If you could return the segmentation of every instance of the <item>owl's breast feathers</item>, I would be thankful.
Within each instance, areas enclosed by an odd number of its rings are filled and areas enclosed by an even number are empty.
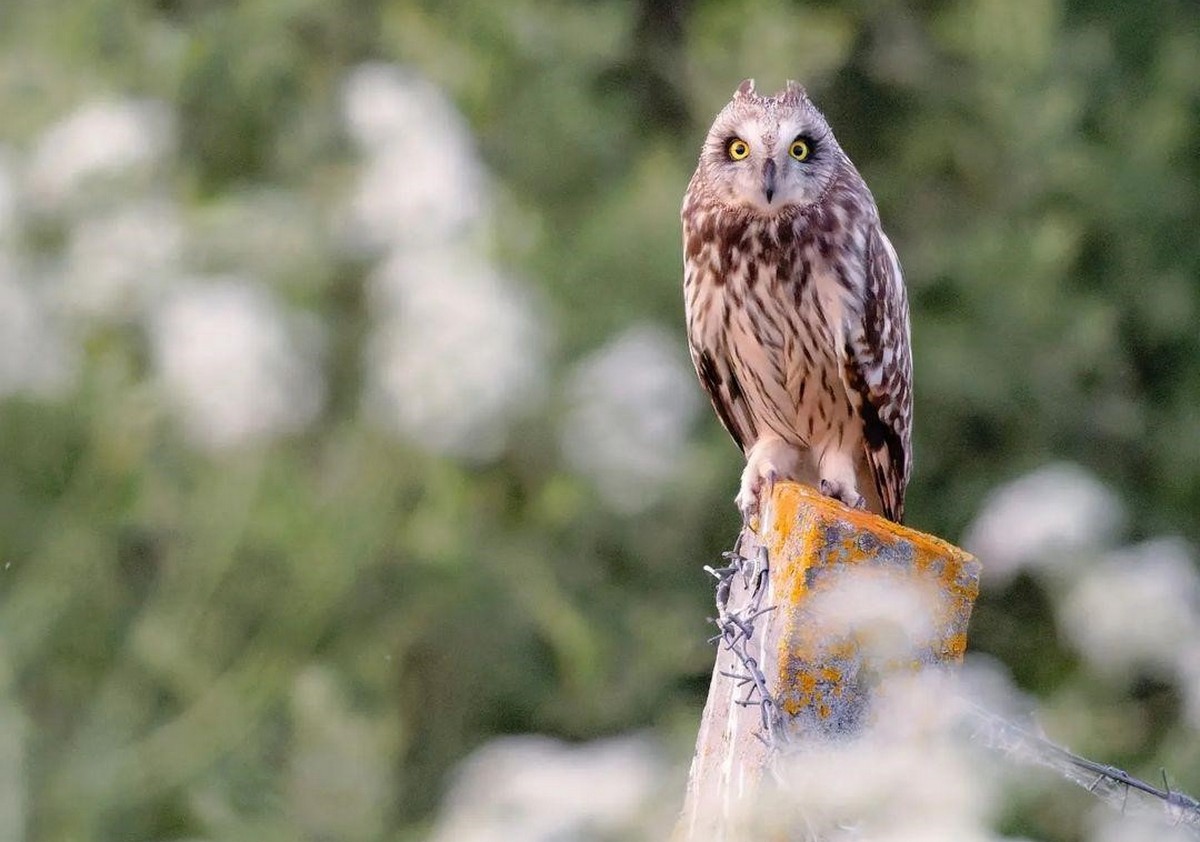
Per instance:
[[[907,302],[897,259],[881,229],[871,196],[855,172],[812,207],[766,217],[711,201],[693,181],[683,207],[685,298],[690,350],[699,377],[722,423],[745,452],[764,434],[773,434],[802,447],[856,447],[872,476],[884,515],[899,521],[910,468],[911,380]]]
[[[701,209],[689,199],[684,209],[685,301],[690,352],[699,378],[719,418],[738,446],[745,452],[758,438],[758,424],[750,409],[749,400],[729,350],[729,334],[734,328],[734,320],[744,315],[744,283],[740,283],[740,275],[747,272],[748,254],[743,254],[741,243],[753,240],[748,216],[732,216],[727,219]]]

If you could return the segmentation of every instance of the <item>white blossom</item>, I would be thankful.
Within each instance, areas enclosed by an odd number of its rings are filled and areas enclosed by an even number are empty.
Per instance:
[[[626,736],[572,746],[547,737],[529,735],[496,739],[479,748],[462,765],[444,801],[441,814],[430,837],[431,842],[559,842],[563,840],[586,842],[620,838],[665,838],[665,828],[659,828],[659,835],[631,835],[642,824],[666,772],[657,748],[644,737]]]
[[[1193,825],[1182,823],[1175,826],[1166,818],[1166,814],[1129,816],[1107,804],[1099,804],[1090,809],[1087,823],[1090,827],[1090,832],[1085,838],[1090,842],[1193,842],[1196,838]]]
[[[478,459],[490,459],[499,453],[511,421],[541,399],[544,376],[544,336],[528,299],[514,283],[474,256],[457,252],[429,251],[395,254],[378,269],[369,285],[377,321],[368,347],[367,404],[377,418],[431,451]]]
[[[866,658],[878,661],[897,660],[909,661],[936,645],[938,633],[936,618],[945,614],[944,598],[933,578],[923,581],[910,575],[885,568],[865,567],[829,570],[827,579],[814,586],[808,601],[808,622],[827,640],[854,639]]]
[[[1013,771],[964,735],[969,732],[974,706],[1006,710],[1011,687],[1005,677],[986,665],[968,663],[959,674],[933,670],[883,673],[873,689],[869,724],[851,740],[813,741],[779,764],[785,791],[777,796],[768,789],[753,814],[762,817],[763,838],[774,838],[769,831],[806,826],[812,837],[832,842],[958,840],[985,842],[1002,839],[990,827],[1001,805],[1006,776]]]
[[[1200,635],[1200,582],[1189,546],[1179,538],[1160,538],[1114,552],[1084,569],[1057,609],[1060,624],[1067,636],[1095,668],[1102,672],[1123,674],[1142,666],[1171,674],[1181,651],[1192,647]]]
[[[290,320],[262,288],[236,278],[187,283],[167,298],[153,316],[151,335],[156,366],[166,393],[193,439],[202,446],[215,449],[251,442],[302,428],[314,418],[323,403],[323,385],[317,363],[318,342],[312,325]]]
[[[123,206],[114,213],[89,217],[78,222],[70,232],[66,255],[67,269],[61,293],[68,309],[86,317],[112,320],[139,316],[181,273],[184,231],[176,208],[164,202],[144,201]]]
[[[59,211],[96,182],[144,175],[161,163],[173,143],[172,116],[166,104],[151,100],[117,99],[88,102],[45,131],[34,150],[27,175],[27,186],[29,197],[37,209],[43,211]]]
[[[342,84],[342,110],[347,129],[357,143],[368,150],[385,148],[395,143],[398,137],[427,135],[431,121],[434,128],[451,127],[459,137],[470,133],[454,105],[437,87],[414,71],[399,66],[378,62],[369,62],[354,68]]]
[[[452,104],[436,87],[411,71],[390,65],[366,64],[353,71],[343,85],[343,111],[348,130],[366,153],[366,161],[350,202],[348,236],[353,244],[369,249],[382,249],[398,243],[436,243],[457,235],[486,215],[488,200],[484,169],[478,158],[470,128]]]
[[[1124,529],[1125,511],[1117,495],[1087,471],[1074,464],[1056,463],[1044,467],[998,488],[985,500],[980,513],[965,533],[962,544],[981,559],[985,578],[1002,585],[1026,566],[1048,574],[1070,572],[1081,559],[1085,560],[1093,551],[1110,546]]]
[[[659,500],[668,482],[678,476],[686,453],[687,435],[700,406],[695,378],[683,356],[680,343],[654,325],[634,325],[577,364],[566,386],[568,410],[561,434],[561,451],[574,470],[592,479],[607,502],[618,511],[639,511]]]

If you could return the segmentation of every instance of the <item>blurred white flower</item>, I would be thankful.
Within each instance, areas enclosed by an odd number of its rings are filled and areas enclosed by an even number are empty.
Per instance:
[[[368,158],[350,203],[348,236],[352,244],[369,249],[381,249],[397,243],[435,243],[458,234],[485,215],[489,200],[484,169],[478,158],[471,130],[450,101],[432,84],[408,70],[385,64],[366,64],[353,71],[343,85],[343,110],[348,130],[363,148]]]
[[[27,175],[28,195],[37,211],[59,211],[93,182],[149,173],[167,155],[173,141],[172,116],[167,105],[159,101],[123,99],[97,101],[86,104],[51,127],[43,134],[34,150]]]
[[[1003,767],[977,746],[962,738],[957,726],[962,712],[959,682],[951,675],[931,669],[919,673],[893,675],[876,688],[870,727],[856,739],[813,746],[780,763],[787,804],[763,811],[785,816],[789,807],[808,824],[815,838],[834,840],[913,840],[988,840],[1001,839],[989,829],[1000,802]]]
[[[908,661],[934,649],[939,644],[937,618],[944,616],[947,609],[936,580],[920,581],[910,573],[867,567],[830,568],[813,586],[807,610],[808,619],[819,638],[835,646],[848,638],[855,640],[865,659],[873,662]]]
[[[262,288],[233,278],[185,285],[165,300],[152,318],[151,333],[155,362],[162,382],[189,433],[202,446],[214,448],[233,446],[301,428],[313,419],[323,403],[324,389],[318,365],[319,338],[313,324],[289,319]]]
[[[491,267],[469,255],[454,251],[431,251],[395,254],[379,268],[369,283],[372,305],[377,321],[367,351],[367,405],[380,420],[434,452],[480,459],[492,458],[501,450],[510,421],[541,400],[545,372],[543,331],[533,309],[520,290]]]
[[[1086,838],[1089,842],[1193,842],[1196,838],[1194,826],[1188,824],[1173,826],[1161,815],[1152,814],[1133,816],[1127,816],[1105,804],[1094,806],[1090,813],[1088,823],[1091,831]]]
[[[636,512],[656,503],[665,489],[666,483],[677,476],[685,455],[688,432],[699,408],[698,391],[692,371],[682,355],[681,342],[654,325],[633,326],[578,363],[565,388],[569,408],[561,434],[561,448],[570,466],[591,479],[610,506],[619,511]]]
[[[33,288],[18,277],[17,269],[0,254],[0,396],[23,392],[46,397],[59,394],[70,386],[76,373],[77,361],[43,299]]]
[[[998,585],[1008,582],[1023,568],[1028,567],[1051,574],[1069,572],[1087,551],[1109,547],[1125,527],[1125,511],[1117,495],[1087,471],[1069,462],[1049,465],[1000,487],[987,497],[980,513],[964,534],[963,545],[980,559],[985,577]]]
[[[1014,686],[1008,666],[992,656],[972,651],[968,651],[955,677],[963,698],[971,701],[996,715],[1005,717],[1012,721],[1026,721],[1037,709],[1037,702],[1035,698]]]
[[[342,88],[342,109],[347,128],[354,140],[367,150],[378,150],[395,143],[396,138],[406,134],[411,136],[428,135],[429,122],[435,128],[452,127],[456,134],[467,134],[467,127],[452,102],[434,85],[413,70],[380,62],[369,62],[354,68],[344,80]]]
[[[108,320],[127,319],[138,315],[161,294],[171,280],[180,275],[183,229],[177,211],[172,205],[157,201],[146,201],[123,206],[113,214],[83,219],[71,230],[67,248],[67,273],[61,292],[67,309],[83,316]]]
[[[658,750],[644,737],[620,737],[573,746],[543,736],[497,738],[479,749],[463,763],[445,801],[430,838],[432,842],[564,842],[590,842],[631,836],[652,809],[667,770]],[[637,834],[641,838],[666,838],[664,834]]]
[[[1112,553],[1085,569],[1057,608],[1062,630],[1095,668],[1105,673],[1122,674],[1141,666],[1169,672],[1177,663],[1181,650],[1192,648],[1200,635],[1200,583],[1189,546],[1179,538],[1161,538]]]

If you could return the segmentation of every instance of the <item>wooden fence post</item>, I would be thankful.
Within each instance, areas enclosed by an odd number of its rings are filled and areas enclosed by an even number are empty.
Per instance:
[[[779,750],[855,737],[870,721],[872,692],[890,674],[960,664],[965,649],[967,625],[979,584],[979,564],[972,556],[942,540],[844,506],[798,483],[779,483],[767,504],[758,534],[746,530],[740,538],[736,570],[716,571],[729,590],[718,623],[723,631],[692,763],[684,808],[674,837],[681,842],[716,842],[738,838],[736,828]]]

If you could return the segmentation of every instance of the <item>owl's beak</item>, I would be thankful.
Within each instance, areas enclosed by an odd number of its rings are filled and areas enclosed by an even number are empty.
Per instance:
[[[775,193],[776,171],[776,162],[772,159],[768,159],[764,165],[763,174],[763,189],[768,205],[771,202]]]

